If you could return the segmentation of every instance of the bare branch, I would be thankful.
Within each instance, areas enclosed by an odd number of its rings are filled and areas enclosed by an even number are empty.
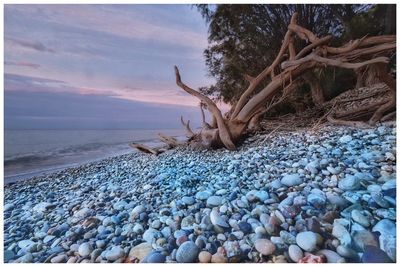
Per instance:
[[[154,149],[142,144],[138,144],[132,143],[128,145],[130,146],[130,147],[138,149],[139,151],[152,154],[157,155],[161,152],[160,151],[156,149]]]
[[[188,123],[185,123],[182,116],[181,117],[181,122],[182,124],[185,128],[186,132],[186,136],[189,138],[190,138],[194,135],[195,135],[193,131],[191,129],[189,125],[190,121],[189,119],[187,122]]]
[[[184,84],[181,80],[179,69],[175,65],[176,84],[188,93],[198,98],[202,101],[207,105],[208,109],[215,117],[216,118],[219,131],[219,136],[224,146],[230,150],[235,150],[236,148],[235,144],[232,142],[231,138],[230,133],[223,119],[221,112],[212,100]]]
[[[281,69],[286,69],[292,66],[297,66],[304,63],[312,61],[325,64],[328,65],[333,66],[350,69],[357,69],[370,64],[377,63],[387,63],[389,62],[389,58],[385,57],[379,57],[369,60],[363,62],[353,63],[344,62],[336,59],[331,59],[322,57],[317,55],[313,53],[312,53],[307,56],[303,58],[296,60],[290,61],[286,61],[281,64]]]

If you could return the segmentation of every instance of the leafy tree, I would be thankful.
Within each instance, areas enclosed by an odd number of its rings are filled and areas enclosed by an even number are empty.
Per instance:
[[[372,35],[392,32],[395,28],[393,16],[394,5],[316,5],[296,4],[262,5],[264,4],[244,5],[220,4],[222,5],[195,5],[209,26],[209,46],[204,52],[207,67],[210,75],[216,78],[217,83],[209,87],[201,87],[200,91],[216,99],[232,104],[236,102],[248,84],[243,75],[246,74],[254,76],[261,72],[265,67],[270,64],[278,52],[292,14],[296,11],[299,15],[298,23],[320,36],[334,34],[333,44],[360,37],[368,34]],[[332,69],[320,77],[325,77],[329,85],[327,89],[330,96],[336,94],[331,92],[335,79],[345,78],[342,83],[350,85],[356,77],[348,77],[349,72],[343,71],[333,74]],[[384,20],[383,14],[391,14],[392,18]],[[259,90],[268,80],[261,84]]]

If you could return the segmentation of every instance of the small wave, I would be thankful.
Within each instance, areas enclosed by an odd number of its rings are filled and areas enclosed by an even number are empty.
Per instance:
[[[5,159],[4,162],[4,166],[6,166],[32,163],[39,162],[46,160],[47,160],[52,157],[50,156],[52,155],[35,155],[29,154],[31,155],[26,155],[14,157],[9,159]]]

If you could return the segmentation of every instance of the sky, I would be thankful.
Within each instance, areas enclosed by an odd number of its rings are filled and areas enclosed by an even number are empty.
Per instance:
[[[69,129],[138,128],[155,129],[180,127],[180,115],[198,125],[200,117],[199,101],[185,92],[176,85],[173,66],[177,65],[180,69],[183,81],[193,88],[213,84],[213,79],[207,75],[203,52],[207,45],[207,26],[197,10],[189,5],[135,5],[5,5],[4,36],[4,73],[5,129]]]

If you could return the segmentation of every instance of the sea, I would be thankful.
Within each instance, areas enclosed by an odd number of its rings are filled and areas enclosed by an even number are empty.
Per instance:
[[[150,146],[157,146],[161,144],[157,139],[158,133],[162,133],[167,135],[176,137],[180,140],[184,139],[184,131],[181,129],[162,129],[152,130],[122,129],[115,130],[108,129],[104,130],[5,130],[4,135],[4,170],[5,184],[21,180],[25,180],[35,176],[53,172],[67,168],[76,166],[110,157],[131,153],[136,150],[128,145],[133,142],[140,143],[144,143]]]

